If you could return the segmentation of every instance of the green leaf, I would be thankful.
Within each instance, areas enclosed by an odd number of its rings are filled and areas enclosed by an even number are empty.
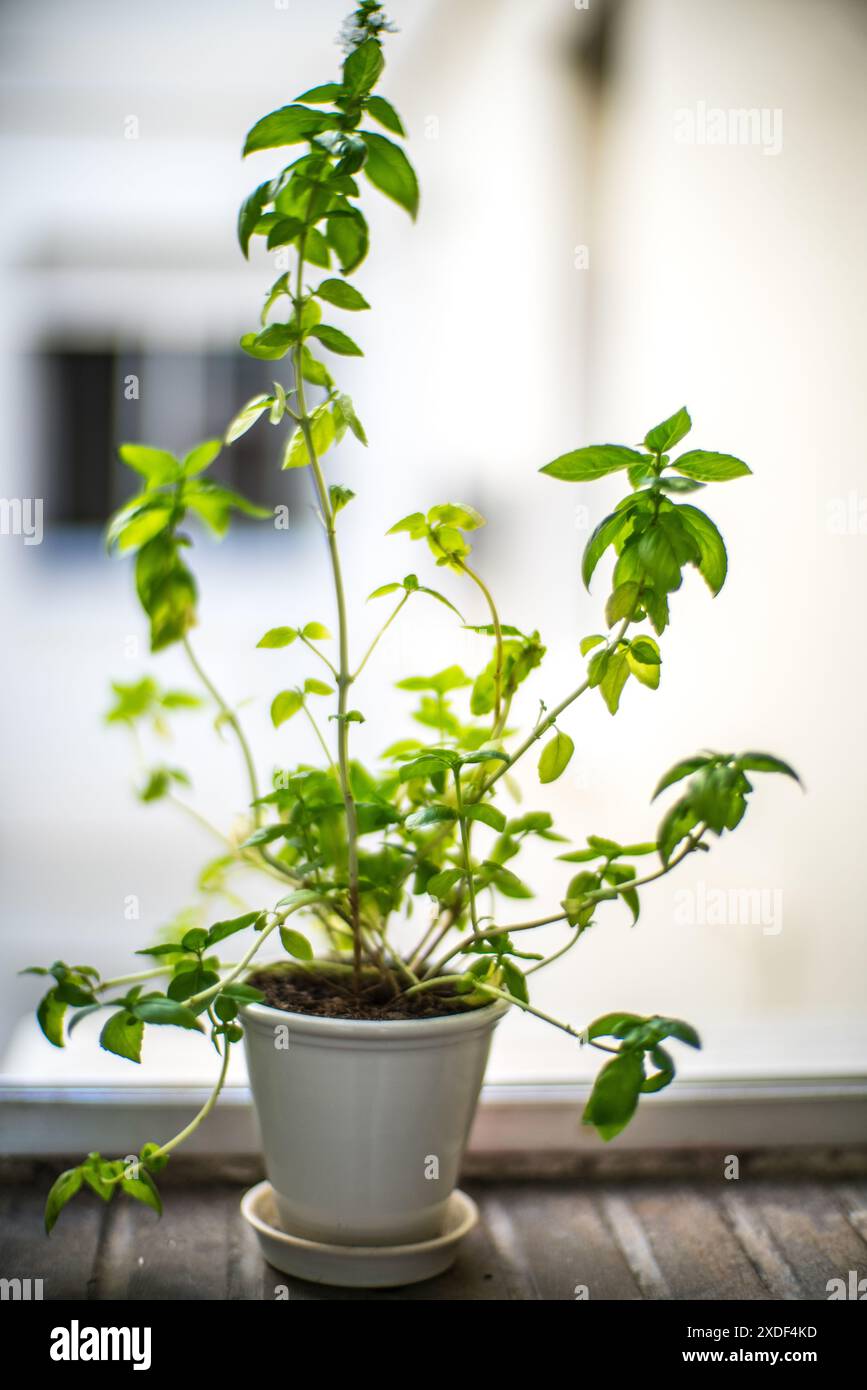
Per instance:
[[[656,1092],[664,1088],[673,1080],[675,1073],[674,1061],[666,1050],[659,1046],[650,1050],[649,1056],[652,1063],[657,1069],[656,1073],[645,1079],[641,1087],[642,1093],[651,1093]]]
[[[325,324],[321,324],[311,329],[311,336],[316,338],[329,350],[336,354],[351,356],[363,356],[362,349],[346,334],[334,327]]]
[[[249,255],[249,242],[260,220],[263,208],[270,200],[271,180],[261,184],[243,201],[239,210],[237,229],[238,241],[246,259]]]
[[[649,431],[645,437],[645,444],[648,450],[653,453],[664,453],[675,446],[691,429],[691,420],[685,406],[667,419]]]
[[[659,649],[655,641],[649,637],[641,637],[632,642],[626,652],[626,659],[631,673],[644,685],[654,689],[658,688],[660,677],[660,659]]]
[[[80,1166],[85,1184],[106,1204],[112,1200],[117,1189],[117,1184],[109,1179],[114,1177],[119,1170],[120,1165],[116,1162],[107,1162],[102,1160],[98,1154],[94,1153],[89,1155],[86,1163]]]
[[[500,832],[504,831],[506,826],[506,817],[501,811],[487,803],[474,803],[465,808],[464,816],[467,821],[479,821]]]
[[[334,421],[329,405],[326,403],[316,408],[310,420],[310,427],[313,449],[318,459],[324,455],[335,439],[335,428]],[[311,461],[308,452],[306,440],[303,432],[299,427],[290,438],[283,457],[282,468],[287,469],[307,466]]]
[[[631,618],[641,606],[638,601],[642,586],[636,581],[627,581],[615,587],[606,604],[605,615],[609,627],[613,627],[617,622],[625,618]]]
[[[356,494],[350,489],[342,487],[336,484],[331,484],[328,490],[333,514],[336,515],[353,500]]]
[[[400,783],[414,780],[425,779],[444,774],[449,764],[442,759],[431,756],[419,758],[409,762],[400,768],[398,775]]]
[[[160,1153],[161,1146],[153,1142],[149,1142],[144,1145],[140,1151],[139,1157],[148,1170],[154,1172],[162,1171],[167,1165],[169,1161],[169,1155]]]
[[[583,1122],[594,1126],[603,1140],[610,1141],[626,1127],[635,1112],[644,1078],[644,1066],[642,1057],[634,1052],[624,1052],[615,1057],[604,1066],[597,1077],[583,1115]]]
[[[283,836],[288,836],[293,828],[287,824],[282,823],[258,828],[241,843],[241,848],[255,847],[264,844],[268,844]]]
[[[321,890],[307,889],[296,889],[279,900],[276,906],[298,907],[303,906],[311,906],[324,900],[324,896]]]
[[[144,1030],[144,1022],[133,1014],[124,1009],[112,1014],[102,1029],[99,1040],[100,1045],[103,1049],[137,1063],[141,1062],[141,1049]]]
[[[660,491],[667,494],[687,493],[702,490],[706,485],[685,477],[664,476],[660,479],[658,486]]]
[[[329,218],[326,223],[326,237],[328,245],[334,249],[340,263],[340,269],[344,275],[351,273],[365,258],[369,245],[369,235],[366,219],[357,207],[350,216],[336,217]]]
[[[240,1004],[263,1002],[265,996],[262,991],[245,984],[233,983],[224,987],[221,993],[221,997],[228,998]]]
[[[588,1042],[603,1037],[610,1037],[623,1038],[626,1034],[631,1029],[645,1021],[640,1015],[619,1011],[608,1013],[595,1020],[588,1028],[586,1034]]]
[[[603,675],[599,683],[599,688],[609,712],[613,715],[617,712],[622,691],[630,674],[630,667],[628,662],[627,653],[621,652],[611,653]]]
[[[657,832],[658,850],[662,863],[667,866],[676,847],[695,829],[699,822],[699,818],[687,799],[682,799],[673,805],[663,819]]]
[[[784,774],[792,778],[801,785],[801,778],[791,765],[781,759],[767,753],[751,751],[738,755],[736,760],[738,767],[745,771],[753,771]]]
[[[311,110],[303,105],[292,104],[270,113],[255,124],[248,133],[243,150],[244,156],[257,151],[301,142],[336,124],[336,117]]]
[[[532,890],[515,874],[507,868],[493,861],[484,861],[484,868],[488,877],[500,893],[507,897],[515,899],[527,899],[533,896]]]
[[[324,682],[314,678],[306,678],[304,684],[304,693],[322,696],[330,695],[334,693],[333,687]]]
[[[53,1046],[60,1048],[64,1047],[63,1025],[67,1004],[58,998],[57,989],[51,989],[42,999],[37,1007],[37,1020],[44,1035]]]
[[[201,928],[197,927],[186,931],[181,939],[181,946],[184,951],[193,952],[197,952],[203,950],[206,946],[208,942],[208,932]]]
[[[367,148],[368,156],[364,166],[364,173],[373,185],[408,211],[413,218],[417,216],[419,201],[418,182],[414,171],[403,150],[386,137],[373,132],[363,131],[361,135]]]
[[[162,1215],[162,1203],[156,1187],[146,1168],[141,1168],[139,1177],[124,1176],[120,1180],[119,1185],[122,1191],[135,1200],[153,1209],[158,1215]]]
[[[323,623],[312,621],[306,624],[301,632],[302,637],[310,641],[326,640],[331,638],[332,635],[330,631]]]
[[[606,444],[575,450],[562,455],[540,469],[543,474],[562,480],[572,482],[592,481],[625,468],[641,460],[642,455],[631,448]]]
[[[638,542],[638,557],[656,587],[666,592],[676,590],[681,585],[681,559],[674,531],[663,524],[660,517],[656,522],[643,531]]]
[[[167,493],[146,491],[113,514],[106,530],[106,544],[109,551],[115,547],[121,553],[132,553],[167,528],[172,516],[171,501]]]
[[[377,122],[393,133],[404,137],[406,133],[399,116],[394,107],[386,99],[379,95],[369,97],[367,104],[367,111]]]
[[[340,308],[351,311],[357,311],[369,309],[370,305],[363,296],[354,286],[339,278],[330,278],[322,281],[314,293],[319,298]]]
[[[298,636],[297,629],[283,626],[270,629],[258,640],[257,648],[283,648],[291,644]]]
[[[447,869],[434,874],[427,882],[425,886],[425,892],[441,901],[447,898],[456,885],[463,879],[464,875],[460,869]]]
[[[44,1219],[46,1234],[50,1234],[62,1209],[81,1188],[84,1180],[82,1168],[78,1167],[60,1173],[49,1191],[45,1206]]]
[[[304,230],[305,223],[299,218],[295,217],[279,218],[268,226],[266,243],[268,251],[282,246],[292,244]],[[272,301],[270,292],[262,312],[266,317]],[[288,331],[289,325],[280,325]]]
[[[499,964],[507,990],[515,999],[525,1003],[529,1003],[529,995],[525,975],[513,962],[501,958]]]
[[[236,933],[246,929],[258,923],[263,917],[262,912],[249,912],[232,919],[223,920],[213,924],[207,932],[207,944],[208,948]]]
[[[136,1000],[131,1011],[145,1023],[163,1026],[174,1025],[193,1031],[204,1031],[201,1024],[192,1010],[181,1003],[166,997],[153,997]]]
[[[273,396],[261,394],[252,398],[233,419],[226,430],[225,439],[225,444],[231,444],[245,433],[272,404]]]
[[[313,949],[310,943],[304,935],[284,925],[279,928],[279,933],[282,944],[287,953],[297,959],[306,961],[313,960]]]
[[[421,809],[409,815],[404,822],[407,829],[417,829],[426,827],[430,825],[453,822],[456,818],[455,811],[448,807],[440,805],[432,805]]]
[[[461,755],[458,761],[462,765],[473,765],[485,763],[489,761],[498,761],[508,764],[510,760],[509,756],[501,750],[485,747],[472,752]]]
[[[650,800],[655,800],[665,789],[709,764],[713,761],[713,755],[698,755],[681,760],[671,767],[658,783]]]
[[[580,643],[580,651],[582,656],[586,655],[593,648],[606,641],[605,635],[599,634],[593,634],[582,639]]]
[[[722,536],[714,523],[704,512],[690,504],[677,504],[677,515],[698,547],[700,554],[697,567],[714,595],[720,591],[725,581],[727,570],[727,556],[726,549]]]
[[[561,731],[557,730],[540,755],[538,766],[538,774],[541,783],[549,783],[558,779],[565,770],[574,753],[574,742],[569,736]]]
[[[670,465],[679,473],[691,479],[702,482],[727,481],[751,474],[751,470],[746,463],[732,455],[698,450],[693,450],[682,455]]]
[[[157,487],[174,480],[179,476],[181,468],[179,461],[169,452],[143,445],[133,444],[122,444],[118,450],[119,457],[125,464],[146,478],[149,486]]]
[[[271,361],[282,359],[297,339],[297,332],[290,325],[280,324],[271,324],[258,334],[250,332],[243,335],[239,341],[243,351],[258,360]]]
[[[405,517],[390,527],[386,534],[389,535],[406,532],[410,535],[411,539],[419,539],[427,534],[428,526],[425,515],[417,511]]]
[[[271,719],[275,728],[279,727],[298,712],[302,708],[303,700],[299,690],[286,690],[279,693],[272,702],[270,709]]]
[[[630,532],[633,522],[632,516],[625,511],[615,511],[607,516],[596,527],[590,537],[585,548],[582,561],[582,578],[585,586],[589,591],[590,581],[603,552],[612,544],[616,545]]]
[[[431,691],[443,695],[454,690],[467,687],[471,682],[459,665],[454,665],[430,676],[410,677],[396,683],[396,688],[408,691]]]
[[[376,83],[384,67],[384,60],[379,42],[374,37],[369,37],[350,52],[343,65],[343,83],[347,92],[356,97],[366,95]]]
[[[214,462],[221,452],[223,441],[216,439],[211,439],[203,442],[192,449],[186,456],[183,463],[183,472],[185,477],[190,478],[196,476],[206,470]]]
[[[339,83],[331,82],[316,86],[301,94],[295,100],[312,104],[330,104],[334,102],[341,96],[343,89]]]
[[[463,530],[474,530],[486,525],[485,520],[477,510],[465,504],[446,503],[437,505],[429,509],[426,520],[430,526],[442,526],[453,527]]]

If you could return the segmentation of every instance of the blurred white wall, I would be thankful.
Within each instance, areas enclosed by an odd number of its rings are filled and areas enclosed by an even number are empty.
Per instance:
[[[641,923],[631,931],[617,907],[534,992],[540,1006],[581,1024],[610,1007],[681,1014],[700,1026],[707,1048],[686,1067],[712,1074],[854,1071],[865,1063],[862,808],[864,775],[862,598],[867,560],[867,492],[860,439],[866,269],[855,249],[865,210],[864,10],[841,0],[817,8],[801,0],[634,0],[612,9],[603,86],[578,61],[600,17],[556,0],[400,3],[384,89],[406,116],[424,197],[418,225],[370,193],[373,251],[357,280],[377,312],[357,328],[367,356],[340,369],[369,430],[371,450],[345,445],[330,474],[360,494],[345,518],[346,562],[360,635],[375,628],[360,599],[376,585],[426,563],[407,541],[379,537],[403,513],[450,497],[475,502],[490,518],[477,555],[508,623],[540,628],[550,653],[519,706],[525,720],[579,681],[578,637],[599,628],[603,575],[589,598],[579,584],[579,560],[587,532],[619,494],[604,482],[580,491],[539,477],[536,468],[566,448],[602,439],[630,442],[685,401],[693,414],[695,444],[745,456],[756,476],[704,494],[731,547],[730,581],[713,602],[696,576],[674,600],[660,692],[628,689],[616,721],[589,695],[563,721],[578,747],[568,774],[542,797],[531,765],[521,775],[527,808],[553,801],[567,833],[645,838],[658,820],[647,798],[661,770],[699,746],[772,748],[801,768],[809,793],[765,779],[739,833],[646,894]],[[5,215],[0,225],[0,419],[3,496],[28,495],[38,456],[40,408],[28,357],[49,328],[195,350],[228,344],[251,324],[268,278],[263,256],[246,267],[233,241],[236,205],[271,157],[240,165],[239,137],[255,118],[336,69],[341,2],[158,4],[123,9],[101,2],[49,4],[8,3],[0,15]],[[189,899],[209,839],[165,809],[131,801],[128,750],[121,734],[101,727],[107,677],[130,679],[151,666],[165,683],[189,683],[178,655],[126,657],[129,636],[144,638],[126,567],[101,558],[97,537],[48,533],[41,548],[0,537],[5,680],[0,684],[4,927],[0,939],[2,1026],[6,1033],[37,992],[13,971],[60,954],[120,969],[141,940]],[[199,654],[231,699],[242,700],[263,770],[313,751],[296,721],[274,736],[266,714],[271,694],[306,671],[300,656],[252,650],[265,626],[328,615],[327,570],[314,533],[299,520],[294,531],[202,545],[196,561],[204,595]],[[458,660],[475,667],[480,647],[437,608],[418,610],[384,646],[357,700],[367,717],[357,742],[372,757],[391,739],[406,702],[388,682]],[[500,1027],[491,1074],[496,1080],[587,1075],[588,1065],[565,1037],[521,1017]],[[237,757],[192,716],[176,759],[194,773],[196,803],[211,819],[229,820],[244,796]],[[678,144],[676,112],[706,107],[782,110],[783,148]],[[679,891],[734,887],[782,894],[776,924],[678,925]],[[526,869],[542,905],[559,899],[567,876],[539,854]],[[835,531],[835,498],[854,506],[855,530]],[[124,919],[129,894],[141,898],[141,922]],[[67,1064],[90,1075],[94,1059],[83,1051]],[[127,116],[139,116],[140,139],[123,139]],[[444,585],[476,615],[473,597]]]

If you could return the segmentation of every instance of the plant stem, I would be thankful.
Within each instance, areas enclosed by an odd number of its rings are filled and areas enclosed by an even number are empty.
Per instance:
[[[272,923],[257,934],[257,938],[250,949],[237,965],[232,969],[228,975],[216,984],[201,992],[188,998],[184,1002],[188,1007],[192,1008],[209,1000],[214,997],[227,985],[235,981],[246,969],[252,959],[266,939],[273,933],[292,912],[299,909],[291,908]]]
[[[346,819],[350,917],[353,938],[354,976],[357,990],[361,989],[361,960],[362,944],[360,927],[357,842],[358,834],[355,804],[351,788],[349,770],[347,704],[352,677],[350,671],[347,612],[334,515],[313,439],[310,417],[307,407],[303,373],[303,342],[299,341],[294,351],[298,420],[308,455],[327,537],[337,607],[339,664],[336,676],[338,689],[338,769]],[[303,275],[306,235],[303,231],[298,246],[297,286],[294,302],[296,318],[300,322],[303,299]]]
[[[352,677],[353,682],[357,680],[378,643],[388,628],[398,615],[410,597],[410,593],[406,592],[376,635],[367,650],[360,664]]]
[[[313,654],[317,656],[326,666],[334,679],[338,679],[338,671],[328,657],[308,639],[304,637],[303,633],[299,633],[301,640]]]
[[[440,975],[418,982],[404,992],[404,997],[410,997],[432,989],[446,985],[454,985],[464,977],[453,974],[451,975]]]
[[[305,701],[302,706],[305,714],[313,729],[322,748],[331,769],[334,770],[334,762],[329,748],[316,720]]]
[[[506,992],[486,983],[479,983],[478,988],[485,993],[493,995],[515,1005],[524,1011],[557,1028],[576,1039],[583,1045],[586,1040],[585,1035],[577,1031],[567,1024]]]
[[[579,686],[563,700],[540,721],[521,745],[510,757],[508,762],[499,762],[496,771],[479,787],[478,796],[483,796],[505,772],[509,771],[522,756],[554,725],[561,714],[590,687],[589,679],[585,679]],[[616,650],[632,620],[632,613],[624,619],[616,635],[607,643],[607,651]]]
[[[172,973],[173,967],[169,966],[161,966],[150,969],[102,981],[95,988],[96,992],[100,992],[125,985],[157,978],[163,975]]]
[[[222,714],[234,732],[240,747],[247,772],[251,796],[251,802],[255,827],[259,827],[261,820],[261,807],[258,803],[259,797],[259,789],[257,776],[251,750],[236,713],[229,707],[200,664],[192,648],[188,636],[184,634],[183,645],[188,658],[196,674],[219,708]]]
[[[470,829],[464,813],[461,789],[459,768],[455,767],[454,772],[454,779],[456,791],[456,801],[468,894],[471,919],[474,933],[478,935],[478,920],[470,848]]]
[[[152,1154],[151,1158],[163,1157],[169,1154],[189,1137],[210,1114],[216,1103],[225,1081],[227,1072],[231,1046],[224,1037],[224,1055],[217,1083],[202,1108],[189,1124],[170,1140]]]
[[[660,869],[642,878],[636,878],[615,886],[591,890],[586,894],[586,898],[613,899],[625,890],[637,888],[653,882],[666,875],[697,848],[707,827],[703,825],[689,837],[685,846]],[[497,934],[510,934],[568,920],[566,912],[529,922],[499,927],[492,924],[491,928],[466,937],[430,968],[433,975],[440,975],[445,965],[473,941],[486,940]],[[539,969],[571,946],[581,933],[577,933],[564,948],[553,956],[532,968]]]
[[[426,978],[430,975],[440,975],[445,965],[457,954],[463,951],[466,946],[476,941],[483,941],[498,935],[509,935],[516,932],[529,930],[567,920],[567,914],[563,912],[558,914],[524,923],[505,926],[498,926],[492,923],[489,929],[476,931],[462,939],[433,965],[427,973]]]
[[[473,580],[484,596],[488,605],[494,629],[496,653],[495,658],[495,702],[493,730],[497,731],[501,724],[502,675],[503,669],[503,645],[501,625],[499,615],[492,594],[480,576],[468,565],[462,561],[460,565],[469,578]]]

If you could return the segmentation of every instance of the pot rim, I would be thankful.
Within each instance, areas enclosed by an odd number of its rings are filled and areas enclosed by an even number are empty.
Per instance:
[[[347,1019],[291,1012],[260,1003],[244,1004],[240,1012],[245,1022],[261,1030],[271,1031],[276,1021],[288,1025],[296,1032],[312,1036],[325,1036],[335,1039],[355,1038],[369,1040],[387,1039],[394,1040],[447,1037],[488,1028],[498,1023],[511,1006],[508,1001],[498,999],[487,1005],[458,1014],[400,1020],[369,1020]]]

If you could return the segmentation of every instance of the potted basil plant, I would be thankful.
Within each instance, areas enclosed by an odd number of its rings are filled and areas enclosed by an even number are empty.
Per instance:
[[[354,278],[369,251],[361,188],[373,187],[416,217],[419,195],[400,116],[379,90],[387,21],[379,4],[364,0],[348,22],[342,74],[259,120],[246,137],[244,155],[274,151],[274,168],[241,205],[237,233],[245,256],[254,239],[292,259],[268,290],[258,323],[240,343],[278,379],[242,407],[220,439],[206,440],[184,455],[130,443],[119,454],[139,478],[140,490],[110,521],[107,544],[132,562],[154,654],[180,645],[197,685],[195,693],[163,687],[154,675],[116,686],[109,719],[140,732],[204,702],[236,743],[248,782],[243,833],[228,832],[201,881],[208,894],[231,894],[234,869],[257,870],[261,896],[246,911],[185,921],[165,939],[141,943],[142,969],[107,980],[90,964],[35,967],[50,985],[36,1011],[44,1034],[58,1048],[80,1019],[99,1011],[101,1047],[138,1065],[147,1029],[168,1026],[203,1033],[219,1054],[218,1079],[207,1104],[178,1135],[146,1144],[133,1161],[92,1154],[58,1178],[47,1197],[46,1228],[76,1192],[90,1190],[107,1202],[120,1192],[160,1212],[159,1172],[217,1103],[231,1051],[244,1038],[274,1200],[274,1225],[312,1245],[390,1248],[435,1241],[442,1232],[496,1025],[511,1007],[599,1052],[602,1063],[582,1116],[607,1141],[628,1125],[641,1096],[672,1083],[677,1046],[699,1047],[695,1027],[679,1018],[614,1011],[593,1020],[552,1018],[533,1003],[534,975],[566,957],[606,913],[639,916],[642,890],[742,823],[757,773],[797,774],[768,752],[708,751],[688,755],[662,775],[652,796],[670,798],[654,831],[614,839],[608,826],[573,849],[545,808],[544,788],[564,773],[574,752],[568,725],[580,699],[600,699],[614,716],[627,685],[657,691],[670,609],[686,574],[697,573],[715,596],[727,577],[726,545],[695,494],[749,474],[748,465],[730,454],[682,446],[692,424],[685,408],[653,426],[636,447],[606,444],[570,450],[540,469],[547,479],[576,486],[621,473],[627,494],[594,530],[583,554],[583,581],[589,588],[602,557],[614,555],[612,587],[596,630],[576,640],[573,687],[536,707],[521,690],[545,658],[542,636],[506,622],[472,554],[472,536],[485,521],[471,506],[444,500],[388,522],[388,535],[417,543],[417,570],[401,577],[383,544],[384,580],[369,599],[386,610],[377,635],[362,653],[354,644],[339,533],[352,519],[353,496],[332,466],[346,432],[367,443],[355,406],[336,381],[338,359],[363,353],[345,325],[370,309]],[[332,594],[317,601],[287,575],[285,624],[250,637],[274,655],[274,776],[263,784],[237,708],[202,667],[192,635],[199,616],[189,524],[199,522],[222,538],[235,514],[271,515],[208,477],[215,459],[248,429],[274,427],[279,467],[306,471],[330,559]],[[365,706],[374,701],[377,646],[409,610],[417,623],[431,604],[470,610],[481,656],[470,675],[444,656],[436,671],[399,682],[414,705],[405,736],[360,760]],[[559,900],[528,912],[521,905],[533,896],[518,867],[526,843],[542,839],[563,867]],[[184,804],[185,772],[161,763],[150,768],[139,796]],[[509,773],[535,761],[540,793],[529,811],[509,799]],[[310,725],[322,752],[318,764],[292,762],[292,720]],[[462,585],[454,603],[435,583],[438,569]]]

